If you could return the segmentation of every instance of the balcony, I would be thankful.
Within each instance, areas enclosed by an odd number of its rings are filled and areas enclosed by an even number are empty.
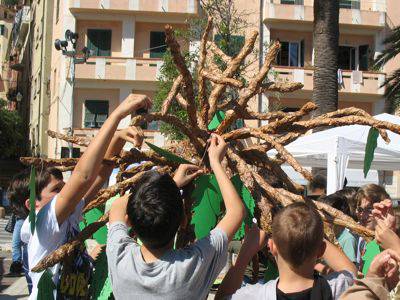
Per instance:
[[[74,0],[69,0],[69,6],[72,13],[93,12],[114,12],[133,13],[137,14],[139,13],[174,14],[197,15],[199,10],[199,0],[189,0],[185,1],[181,0],[82,0],[78,1]]]
[[[31,20],[30,13],[30,8],[29,6],[25,6],[20,10],[19,10],[15,16],[15,19],[12,30],[12,47],[13,49],[17,48],[19,49],[23,46],[28,33],[29,28],[29,24]]]
[[[297,0],[292,2],[296,4],[281,4],[290,2],[291,1],[277,0],[271,0],[271,2],[265,4],[264,11],[264,22],[281,29],[284,29],[285,23],[292,23],[297,24],[302,23],[305,27],[312,28],[313,16],[313,0]],[[349,6],[349,8],[340,8],[339,22],[342,27],[354,27],[356,26],[380,30],[386,25],[386,7],[378,0],[373,0],[371,1],[365,1],[357,2],[358,5]],[[340,7],[346,7],[344,4]]]
[[[124,82],[131,81],[152,82],[156,82],[163,62],[161,59],[131,58],[100,57],[99,57],[93,57],[88,60],[86,64],[80,64],[76,65],[75,79],[117,81]]]
[[[386,78],[384,73],[365,71],[342,70],[342,83],[339,89],[339,97],[349,97],[355,100],[356,97],[362,96],[360,100],[365,101],[370,100],[375,101],[383,97],[384,92],[384,88],[379,88]],[[304,85],[303,89],[292,95],[295,97],[300,95],[307,96],[311,94],[313,90],[313,68],[298,68],[290,67],[274,66],[272,73],[275,81],[302,82]]]

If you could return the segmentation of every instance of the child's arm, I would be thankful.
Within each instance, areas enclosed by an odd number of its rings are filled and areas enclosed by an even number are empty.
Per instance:
[[[326,245],[326,249],[323,258],[331,269],[336,272],[343,271],[345,270],[351,272],[355,275],[357,275],[357,269],[356,267],[339,248],[335,246],[331,243],[329,241],[325,240]]]
[[[224,278],[219,288],[215,300],[224,299],[224,297],[234,294],[241,286],[245,272],[247,266],[252,258],[255,254],[266,246],[267,236],[265,232],[261,230],[255,225],[246,233],[244,242],[240,250],[238,257],[234,266],[232,266]]]
[[[121,222],[126,223],[127,205],[129,197],[128,193],[125,194],[125,195],[119,198],[115,201],[113,203],[110,210],[109,215],[109,223],[111,224],[117,222]]]
[[[79,160],[70,178],[61,191],[58,196],[55,208],[58,223],[61,224],[68,218],[84,195],[85,195],[97,176],[103,159],[108,146],[115,132],[120,121],[134,111],[143,107],[148,108],[152,105],[151,100],[144,95],[136,95],[132,94],[126,98],[110,115],[99,131],[97,135],[92,141],[87,149]]]
[[[111,141],[104,158],[106,159],[110,159],[120,154],[126,142],[130,142],[136,147],[141,147],[143,140],[143,133],[141,129],[137,127],[128,127],[122,130],[117,130]],[[114,166],[110,164],[106,164],[102,163],[98,174],[94,182],[87,192],[84,197],[87,204],[95,197],[97,193],[102,187],[111,174]]]
[[[229,241],[231,240],[243,221],[245,214],[245,209],[242,201],[231,182],[221,164],[221,162],[225,155],[227,146],[222,137],[213,134],[210,142],[209,153],[210,165],[215,175],[222,194],[226,210],[225,216],[222,219],[216,226],[224,231],[227,235]]]

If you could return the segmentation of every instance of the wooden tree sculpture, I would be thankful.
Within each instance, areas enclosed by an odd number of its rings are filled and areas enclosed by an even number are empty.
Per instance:
[[[377,120],[361,109],[353,108],[343,109],[306,120],[303,119],[318,107],[314,103],[308,102],[297,112],[288,113],[280,112],[260,113],[252,111],[248,106],[249,100],[261,93],[277,92],[284,93],[296,91],[302,88],[302,83],[278,82],[268,81],[267,76],[273,62],[280,48],[279,42],[274,42],[270,45],[262,67],[246,84],[236,79],[241,65],[254,47],[258,33],[252,32],[239,53],[234,57],[227,56],[213,42],[207,41],[212,28],[212,19],[209,19],[208,24],[202,36],[197,71],[197,82],[194,81],[181,53],[180,47],[170,26],[166,26],[166,41],[180,74],[176,79],[163,105],[161,112],[154,112],[134,117],[131,124],[137,126],[144,122],[159,121],[171,124],[181,129],[187,140],[167,147],[169,151],[198,164],[202,163],[210,133],[207,128],[210,121],[220,107],[227,107],[222,98],[227,87],[236,88],[239,96],[237,100],[232,100],[222,122],[215,131],[230,143],[226,158],[226,168],[229,173],[238,175],[255,200],[257,221],[262,229],[269,233],[274,210],[295,202],[311,201],[302,197],[303,187],[291,180],[281,168],[282,163],[287,163],[307,180],[312,180],[312,174],[298,163],[284,146],[312,129],[329,126],[342,126],[356,124],[371,126],[379,131],[381,137],[388,143],[387,129],[400,134],[400,126]],[[158,172],[172,173],[179,164],[151,151],[141,151],[132,149],[106,162],[119,167],[118,182],[113,186],[100,190],[96,198],[84,208],[84,212],[104,204],[109,198],[127,191],[147,171],[158,165]],[[72,241],[64,245],[41,261],[33,270],[41,271],[59,262],[107,222],[108,217],[107,213],[103,217],[86,228]],[[358,224],[350,217],[324,203],[313,202],[326,223],[341,225],[368,239],[374,237],[374,232]],[[29,165],[57,166],[64,170],[72,170],[78,159],[57,159],[21,158],[22,162]],[[245,127],[227,132],[227,130],[238,118],[269,121],[267,125],[256,128]],[[187,111],[189,125],[167,112],[174,100]],[[90,141],[80,138],[66,136],[49,131],[50,136],[58,138],[86,147]],[[270,185],[265,176],[260,175],[266,170],[280,178],[284,186],[276,189]],[[241,141],[248,138],[255,138],[259,140],[258,144],[246,148]],[[214,55],[225,61],[226,68],[222,71],[214,62]],[[185,211],[191,219],[191,202],[185,200]],[[269,149],[275,149],[279,155],[273,158],[266,156]],[[128,165],[143,161],[147,162],[132,169],[126,170]],[[180,234],[187,229],[182,228]]]

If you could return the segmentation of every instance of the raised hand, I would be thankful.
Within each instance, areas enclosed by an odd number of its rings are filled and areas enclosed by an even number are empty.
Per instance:
[[[246,233],[242,247],[248,254],[249,255],[253,256],[259,251],[266,247],[267,243],[267,233],[262,230],[258,228],[257,224],[253,224],[252,228],[247,229],[246,227]]]
[[[152,103],[151,99],[146,96],[147,95],[137,94],[130,94],[116,109],[117,114],[122,118],[124,118],[137,110],[141,108],[148,109],[150,109],[153,103]]]
[[[204,173],[202,169],[199,167],[195,165],[187,164],[181,164],[177,170],[176,171],[173,178],[178,187],[180,188],[186,185],[196,178],[200,175]]]
[[[376,221],[380,220],[384,222],[386,225],[388,227],[394,231],[396,230],[396,220],[392,207],[392,202],[390,199],[386,199],[378,203],[373,204],[373,208],[372,213]]]
[[[210,141],[209,139],[210,145],[208,150],[211,167],[217,163],[218,164],[222,161],[226,153],[227,148],[227,144],[222,137],[216,134],[212,134]]]
[[[399,280],[399,272],[398,274],[399,268],[398,263],[400,262],[400,258],[399,254],[392,250],[388,249],[377,255],[372,262],[368,271],[367,277],[384,277],[388,285],[390,290],[396,286]]]
[[[118,138],[127,142],[133,143],[134,147],[141,148],[142,144],[143,144],[144,136],[143,130],[139,127],[130,126],[122,130],[117,131]]]
[[[377,224],[375,230],[375,236],[376,240],[380,246],[381,245],[384,249],[390,249],[394,250],[398,253],[400,253],[400,239],[397,235],[392,229],[387,226],[386,222],[380,219],[377,219]]]

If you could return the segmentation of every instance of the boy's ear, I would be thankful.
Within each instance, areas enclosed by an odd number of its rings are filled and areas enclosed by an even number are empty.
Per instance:
[[[278,252],[275,244],[272,238],[271,237],[268,241],[268,246],[269,250],[273,256],[277,256],[278,254]]]
[[[317,257],[320,258],[324,255],[326,248],[326,243],[323,239],[321,246],[319,250],[318,249]]]
[[[29,199],[26,199],[24,203],[26,208],[29,210],[30,210],[30,206]]]
[[[127,213],[125,216],[125,223],[128,227],[132,227],[132,225],[129,219]]]

